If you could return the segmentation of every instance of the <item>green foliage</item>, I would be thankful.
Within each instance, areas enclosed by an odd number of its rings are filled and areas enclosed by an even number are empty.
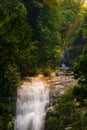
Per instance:
[[[41,65],[45,65],[46,66],[48,65],[49,67],[53,67],[52,62],[56,61],[55,62],[55,64],[57,67],[60,62],[57,59],[59,58],[60,60],[60,54],[59,52],[62,52],[61,51],[59,46],[61,46],[62,40],[61,41],[61,36],[59,32],[58,23],[59,20],[58,15],[58,11],[56,7],[54,8],[53,6],[52,8],[44,7],[40,12],[40,16],[39,16],[40,18],[38,20],[38,28],[37,26],[38,35],[37,37],[39,41],[38,47],[40,51],[41,49],[40,56]],[[60,50],[60,51],[57,51],[59,50]],[[57,53],[58,52],[58,55]]]
[[[87,81],[86,76],[87,78],[87,45],[83,51],[82,55],[80,57],[79,62],[75,63],[75,64],[73,68],[75,74],[75,78],[76,76],[78,78],[79,76],[82,80],[84,77]]]
[[[86,21],[87,17],[87,10],[82,6],[79,10],[75,16],[74,20],[72,22],[69,27],[69,30],[67,31],[66,40],[66,44],[68,44],[70,53],[69,60],[69,61],[72,65],[73,61],[74,61],[74,62],[78,60],[79,55],[81,55],[83,49],[87,42],[86,35],[86,29],[87,19]]]
[[[87,62],[87,57],[86,59],[87,55],[87,46],[85,46],[85,47],[82,54],[79,59],[79,61],[75,64],[73,68],[75,75],[75,76],[78,80],[79,78],[78,83],[74,88],[73,91],[73,94],[75,97],[80,103],[80,105],[86,105],[87,103],[87,68],[86,70]]]
[[[75,98],[80,104],[81,105],[85,105],[86,101],[84,100],[87,99],[87,94],[86,96],[87,92],[87,85],[80,86],[82,85],[79,84],[75,86],[74,85],[73,91],[73,95]]]
[[[6,66],[5,67],[3,72],[3,76],[1,72],[0,83],[0,93],[1,91],[0,95],[1,99],[0,97],[0,111],[1,109],[0,114],[0,128],[7,129],[9,125],[9,122],[11,122],[10,125],[11,123],[11,128],[12,126],[12,120],[15,110],[15,98],[14,98],[16,95],[16,89],[20,84],[20,78],[21,80],[20,73],[18,71],[16,66],[15,65],[13,66],[9,64]]]
[[[50,129],[51,130],[61,130],[60,124],[61,126],[60,122],[61,123],[59,119],[56,117],[49,117],[46,123],[46,126],[48,130]]]
[[[75,106],[74,103],[69,100],[68,101],[64,98],[66,97],[62,98],[62,97],[58,99],[58,105],[56,109],[56,113],[57,111],[56,115],[58,116],[49,117],[47,120],[47,125],[46,123],[48,130],[52,129],[50,130],[63,130],[68,127],[71,127],[72,128],[74,121],[75,121],[79,118],[77,118],[77,114],[76,114],[74,106]]]
[[[46,124],[47,130],[62,130],[70,128],[68,129],[72,130],[86,130],[87,126],[86,121],[86,112],[87,112],[85,108],[86,106],[86,104],[81,106],[79,102],[76,98],[76,95],[73,94],[73,88],[74,90],[73,86],[72,89],[68,90],[63,96],[59,97],[58,98],[56,109],[56,114],[53,116],[49,116],[47,119]]]

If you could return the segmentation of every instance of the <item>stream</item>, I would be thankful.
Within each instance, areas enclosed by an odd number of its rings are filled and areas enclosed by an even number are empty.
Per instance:
[[[43,77],[45,76],[41,75],[34,77],[27,77],[22,83],[21,87],[18,89],[17,94],[16,111],[15,126],[14,130],[44,130],[44,126],[45,122],[46,114],[50,112],[50,113],[54,112],[54,110],[58,96],[59,96],[64,93],[68,86],[69,87],[71,85],[75,85],[77,81],[74,80],[73,75],[68,73],[68,75],[65,74],[67,73],[62,72],[58,75],[52,74],[52,75],[48,77]]]

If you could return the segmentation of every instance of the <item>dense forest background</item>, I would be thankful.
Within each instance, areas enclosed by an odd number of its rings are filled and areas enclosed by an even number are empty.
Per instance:
[[[87,94],[86,96],[87,90],[87,45],[86,47],[87,41],[87,8],[85,3],[84,5],[84,1],[78,0],[20,0],[0,0],[0,110],[1,108],[0,115],[0,130],[13,130],[13,117],[15,114],[15,107],[16,87],[20,86],[20,82],[23,77],[40,73],[44,73],[45,71],[49,71],[58,69],[62,61],[62,53],[67,50],[69,54],[68,61],[66,64],[72,67],[75,74],[75,76],[78,80],[78,84],[70,90],[62,97],[58,100],[58,104],[57,108],[59,117],[53,116],[55,117],[49,117],[46,124],[48,130],[64,130],[64,128],[68,126],[72,126],[72,130],[87,130]],[[69,109],[69,112],[66,110]],[[75,64],[73,68],[74,62]]]

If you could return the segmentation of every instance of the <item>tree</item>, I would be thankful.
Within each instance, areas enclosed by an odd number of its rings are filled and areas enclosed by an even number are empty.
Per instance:
[[[0,107],[2,110],[0,114],[0,128],[3,129],[10,129],[12,126],[12,119],[14,115],[15,111],[16,94],[17,88],[20,84],[21,79],[23,75],[26,75],[28,63],[30,61],[26,59],[27,52],[26,53],[27,48],[29,53],[30,51],[30,47],[32,32],[31,26],[27,24],[26,15],[27,14],[26,9],[23,4],[17,1],[18,0],[12,1],[8,0],[8,1],[0,3],[0,43],[0,76],[0,98]],[[21,71],[21,63],[22,65],[23,63],[22,72]],[[25,60],[26,60],[26,63],[24,62],[24,58],[26,58]],[[21,73],[23,72],[25,72],[26,73]],[[25,49],[25,53],[24,51]]]
[[[86,65],[87,67],[87,46],[85,46],[85,50],[84,48],[82,55],[80,57],[78,62],[76,63],[75,64],[74,68],[73,68],[75,75],[75,77],[82,79],[83,79],[87,80],[86,78],[87,76]]]

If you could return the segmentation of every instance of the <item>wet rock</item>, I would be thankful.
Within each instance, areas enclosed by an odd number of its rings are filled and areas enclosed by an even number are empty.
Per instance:
[[[66,71],[61,71],[63,72],[58,72],[58,76],[55,75],[55,77],[54,75],[50,81],[49,88],[49,103],[48,110],[47,110],[49,114],[54,114],[55,112],[55,105],[56,107],[58,97],[64,94],[67,88],[76,84],[77,82],[74,78],[73,73],[71,72],[68,73],[70,74],[66,74]]]
[[[49,72],[44,72],[43,75],[47,77],[51,75],[51,73]]]

